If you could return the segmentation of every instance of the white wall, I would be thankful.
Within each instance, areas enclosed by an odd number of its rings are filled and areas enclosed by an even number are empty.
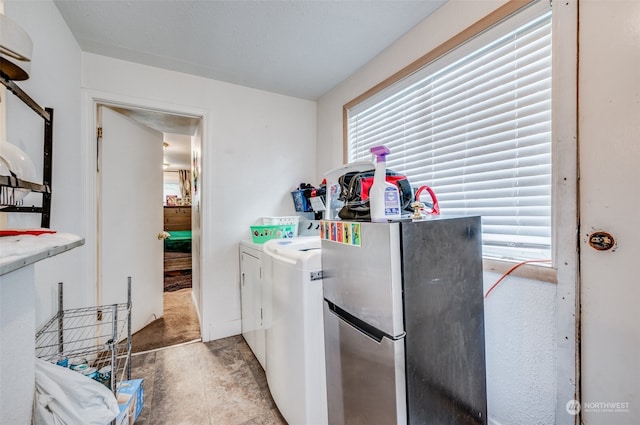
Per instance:
[[[508,277],[485,301],[485,317],[488,411],[490,423],[495,425],[524,424],[556,424],[556,285],[522,278]],[[343,105],[390,76],[502,5],[505,1],[482,1],[477,2],[453,0],[445,5],[343,83],[319,99],[318,106],[317,155],[319,178],[322,173],[343,163],[343,142],[342,111]],[[500,274],[485,272],[485,291],[499,278]]]
[[[83,208],[84,190],[82,185],[80,151],[80,50],[52,1],[27,2],[7,0],[5,4],[5,14],[20,25],[31,37],[34,43],[30,79],[17,84],[41,105],[54,108],[53,169],[51,227],[59,232],[82,234],[86,220]],[[30,424],[33,387],[33,365],[25,362],[33,357],[35,332],[57,309],[57,281],[65,282],[67,308],[93,302],[93,285],[85,280],[86,249],[81,247],[41,262],[25,271],[17,272],[1,278],[2,291],[0,299],[0,328],[2,351],[1,374],[2,398],[0,402],[0,423]],[[35,162],[41,179],[42,159],[43,120],[11,94],[7,92],[7,140],[23,149]],[[9,214],[8,227],[40,227],[40,215]],[[19,371],[21,376],[15,377],[14,371]]]
[[[0,357],[0,424],[25,424],[29,423],[35,386],[34,381],[34,361],[27,361],[33,358],[35,347],[35,302],[34,266],[28,266],[14,272],[4,275],[0,279]]]
[[[509,276],[485,298],[485,343],[489,424],[497,425],[524,424],[561,424],[556,419],[556,347],[555,326],[557,314],[556,299],[556,285],[513,276]],[[484,272],[484,293],[502,276],[498,273]]]
[[[49,1],[30,2],[5,1],[5,13],[25,29],[32,39],[34,44],[30,79],[19,83],[20,87],[42,106],[54,108],[52,200],[51,228],[61,232],[74,233],[82,236],[87,218],[83,209],[84,192],[80,151],[80,50],[54,4]],[[57,302],[51,296],[57,292],[57,281],[63,281],[67,290],[66,300],[71,308],[93,299],[93,286],[85,280],[86,249],[78,248],[69,253],[41,263],[36,268],[38,302],[37,307],[37,324],[43,324],[57,308]],[[42,178],[43,120],[10,93],[7,97],[7,139],[21,148],[32,158],[38,171],[38,179]],[[9,227],[40,227],[40,214],[9,214]],[[37,203],[39,195],[29,195]]]
[[[289,192],[301,182],[312,182],[316,174],[314,159],[315,150],[316,107],[314,102],[289,97],[86,53],[83,56],[83,88],[89,92],[115,98],[126,98],[128,102],[179,110],[200,111],[204,118],[200,183],[201,199],[201,313],[203,324],[203,337],[205,341],[240,333],[240,313],[238,259],[238,240],[250,238],[249,227],[258,217],[273,215],[292,215],[294,211]],[[88,199],[94,195],[88,188]]]

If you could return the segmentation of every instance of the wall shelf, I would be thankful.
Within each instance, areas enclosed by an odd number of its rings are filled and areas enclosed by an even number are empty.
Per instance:
[[[0,212],[7,212],[37,213],[41,214],[41,227],[46,228],[50,228],[51,192],[52,166],[53,108],[43,108],[38,104],[17,85],[0,72],[0,82],[9,90],[41,117],[44,121],[43,167],[42,184],[32,182],[20,179],[14,176],[0,176],[0,189],[4,195],[12,190],[19,189],[25,189],[35,193],[42,193],[42,206],[38,207],[34,206],[25,206],[20,203],[17,205],[4,205]]]
[[[59,254],[80,246],[84,244],[85,240],[79,236],[71,234],[57,233],[37,236],[30,235],[14,236],[6,236],[0,238],[0,252],[3,254],[0,257],[0,276],[45,259]]]
[[[23,188],[29,190],[33,192],[42,193],[51,193],[50,189],[48,185],[34,183],[11,176],[0,176],[0,186],[4,187],[17,188]]]

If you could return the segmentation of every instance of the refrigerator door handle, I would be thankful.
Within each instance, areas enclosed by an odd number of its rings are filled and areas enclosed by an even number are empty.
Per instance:
[[[404,338],[406,334],[404,331],[401,335],[395,336],[391,336],[345,311],[330,301],[325,299],[327,303],[330,312],[336,315],[340,319],[371,339],[372,339],[379,343],[385,338],[392,340],[398,340]]]

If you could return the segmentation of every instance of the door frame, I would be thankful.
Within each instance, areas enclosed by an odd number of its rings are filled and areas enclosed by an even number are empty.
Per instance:
[[[85,237],[85,248],[89,250],[88,261],[84,268],[85,276],[85,281],[90,283],[86,289],[89,298],[94,298],[96,305],[100,305],[100,294],[98,290],[99,274],[99,243],[98,236],[99,228],[98,217],[99,207],[97,169],[98,161],[97,154],[97,147],[98,105],[109,106],[126,109],[140,109],[173,115],[187,116],[199,119],[202,130],[200,142],[200,169],[206,167],[204,151],[206,149],[203,142],[206,138],[208,133],[208,114],[205,110],[148,99],[144,99],[90,89],[82,89],[81,112],[81,137],[83,141],[80,154],[84,164],[83,174],[86,178],[81,181],[81,189],[86,195],[82,211],[87,217],[84,233]],[[199,293],[193,295],[202,335],[203,331],[202,320],[202,313],[206,308],[202,294],[202,285],[198,284]],[[201,218],[206,208],[201,202],[201,208],[195,211]],[[198,256],[198,260],[202,259],[202,248],[199,252],[193,252],[193,257]],[[192,261],[192,267],[200,267],[201,261]],[[200,178],[199,185],[199,190],[203,190],[204,182]],[[201,276],[200,270],[194,271],[193,276]],[[201,219],[200,233],[203,229],[203,224]]]

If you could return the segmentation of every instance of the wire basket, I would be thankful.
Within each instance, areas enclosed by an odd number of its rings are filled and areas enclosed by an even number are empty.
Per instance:
[[[271,239],[280,238],[292,238],[298,236],[298,228],[299,216],[284,216],[280,217],[262,217],[257,224],[250,226],[253,243],[263,243]]]
[[[70,309],[61,309],[36,333],[35,350],[36,357],[79,372],[102,383],[109,388],[117,395],[117,383],[130,379],[131,371],[130,357],[131,347],[131,301],[125,303]],[[59,284],[59,306],[62,307],[62,284]]]

